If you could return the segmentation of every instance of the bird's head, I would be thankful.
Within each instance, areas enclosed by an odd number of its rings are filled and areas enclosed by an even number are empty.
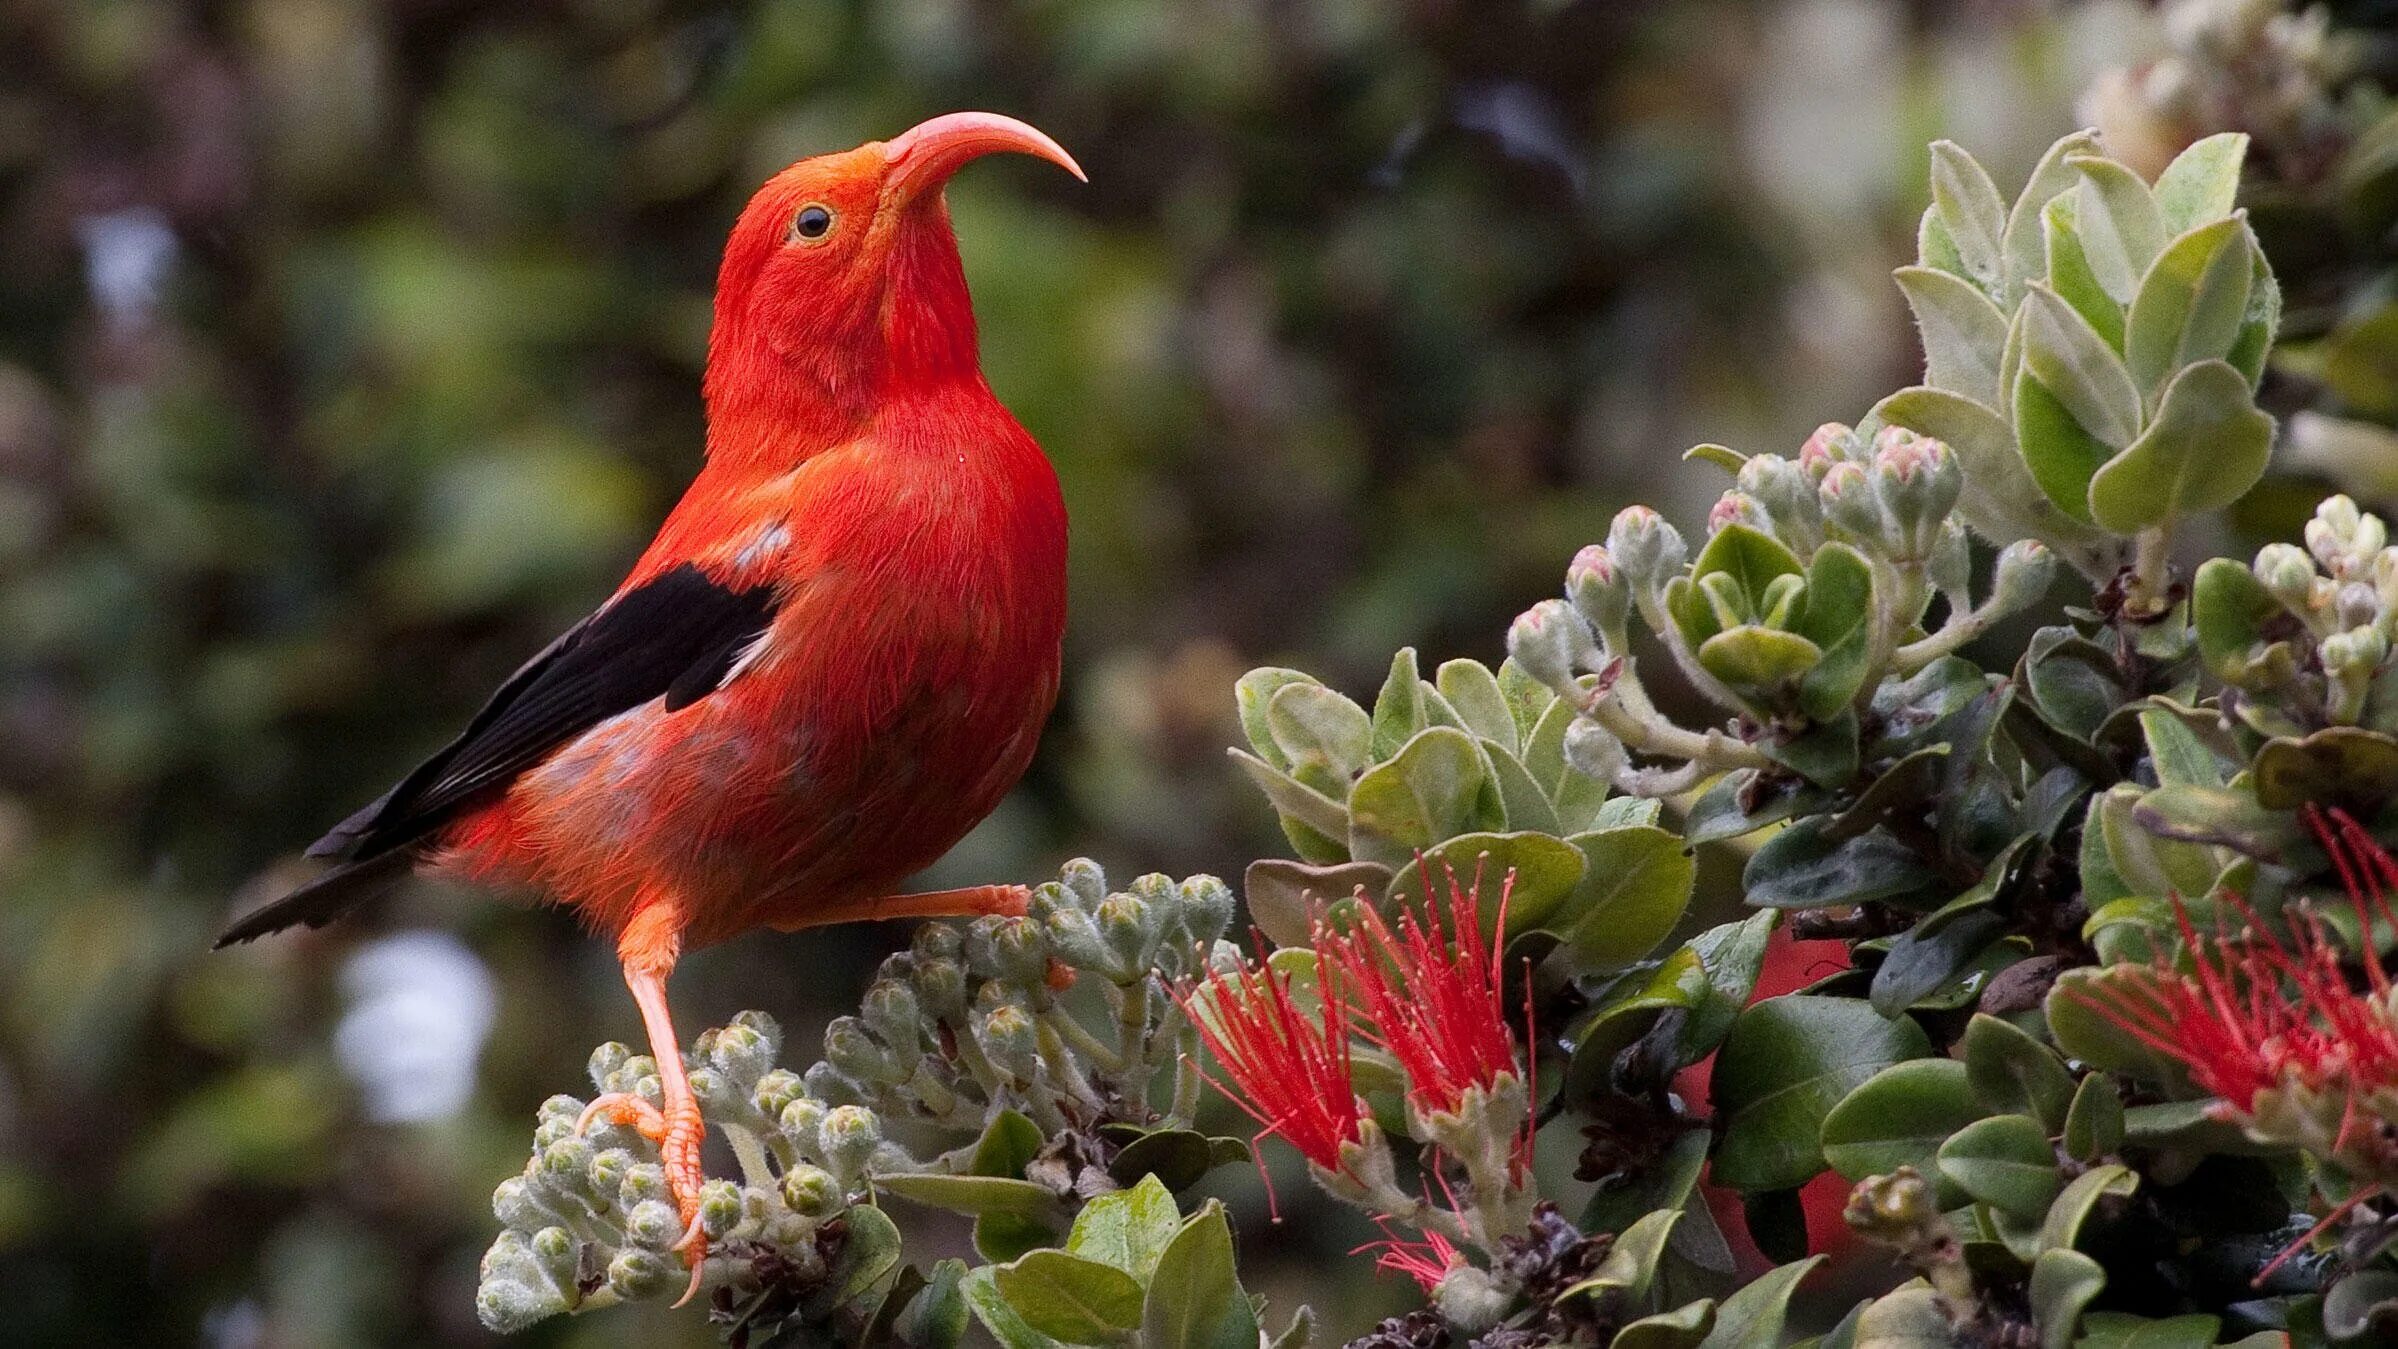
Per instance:
[[[898,391],[971,374],[977,369],[973,318],[942,188],[963,164],[988,153],[1009,151],[1042,157],[1083,178],[1073,158],[1051,138],[1021,121],[992,113],[964,112],[935,117],[888,141],[799,161],[774,176],[754,195],[731,233],[720,272],[706,386],[713,422],[795,407],[813,411],[857,410]]]

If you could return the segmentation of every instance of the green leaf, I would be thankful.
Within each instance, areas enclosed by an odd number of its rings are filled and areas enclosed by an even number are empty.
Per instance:
[[[2122,306],[2108,294],[2095,275],[2078,233],[2076,218],[2077,197],[2069,192],[2051,201],[2042,213],[2042,230],[2048,257],[2046,283],[2093,327],[2114,351],[2123,347],[2125,314]],[[2020,337],[2020,321],[2010,331],[2011,339]]]
[[[1868,673],[1870,622],[1876,608],[1871,566],[1860,553],[1844,544],[1833,542],[1822,545],[1811,560],[1801,605],[1790,627],[1821,650],[1816,664],[1801,677],[1799,709],[1816,722],[1831,721],[1850,706]]]
[[[1253,1306],[1237,1280],[1231,1234],[1221,1205],[1213,1200],[1186,1222],[1159,1259],[1139,1324],[1141,1349],[1256,1349],[1260,1336]]]
[[[2029,1113],[2051,1129],[2063,1128],[2076,1092],[2074,1080],[2059,1055],[2025,1030],[1994,1016],[1975,1014],[1962,1037],[1963,1059],[1976,1099],[1989,1111]]]
[[[1195,1130],[1170,1128],[1140,1130],[1132,1126],[1122,1126],[1133,1135],[1107,1166],[1109,1176],[1122,1186],[1154,1180],[1170,1192],[1181,1192],[1219,1165],[1248,1159],[1248,1146],[1237,1139],[1207,1136]]]
[[[2224,132],[2202,138],[2185,149],[2158,175],[2153,195],[2166,234],[2180,234],[2212,220],[2230,214],[2235,205],[2242,166],[2250,138],[2242,132]]]
[[[2035,1327],[2040,1337],[2041,1349],[2071,1349],[2083,1310],[2107,1283],[2103,1267],[2090,1257],[2069,1249],[2053,1249],[2042,1252],[2032,1266],[2027,1288]]]
[[[2061,138],[2045,151],[2011,208],[2002,242],[2011,285],[2002,301],[2011,305],[2020,299],[2023,282],[2040,274],[2049,256],[2043,239],[2043,214],[2048,202],[2074,190],[2081,177],[2069,164],[2069,159],[2098,152],[2097,140],[2087,131],[2078,131]]]
[[[1654,1211],[1641,1217],[1616,1236],[1607,1254],[1591,1275],[1556,1294],[1557,1302],[1616,1291],[1626,1304],[1637,1304],[1647,1297],[1674,1226],[1683,1215],[1679,1209]]]
[[[2237,341],[2247,313],[2255,247],[2244,221],[2233,217],[2200,227],[2176,240],[2153,263],[2128,314],[2124,346],[2125,362],[2135,384],[2144,394],[2153,395],[2169,376],[2191,364],[2228,356]]]
[[[1501,803],[1501,822],[1507,829],[1555,835],[1562,833],[1560,821],[1547,793],[1513,753],[1496,742],[1483,737],[1477,740]]]
[[[2021,835],[1988,864],[1981,879],[1893,940],[1881,965],[1874,972],[1870,1001],[1886,1016],[1897,1015],[1965,969],[2006,927],[2004,918],[1993,906],[2015,887],[2036,839]]]
[[[2118,162],[2098,156],[2076,156],[2066,162],[2084,176],[2075,200],[2076,231],[2095,276],[2108,295],[2121,305],[2132,302],[2138,281],[2164,246],[2167,236],[2163,219],[2148,185],[2131,169]]]
[[[1701,552],[1690,573],[1694,582],[1713,574],[1729,575],[1752,606],[1760,602],[1772,580],[1783,575],[1803,575],[1803,568],[1798,558],[1781,542],[1753,528],[1733,522],[1718,530]]]
[[[1349,837],[1350,813],[1349,808],[1257,757],[1236,749],[1229,751],[1236,764],[1257,784],[1281,817],[1287,836],[1307,861],[1318,863],[1333,863],[1348,860],[1343,842]]]
[[[1386,680],[1377,697],[1372,714],[1373,733],[1372,752],[1377,759],[1388,758],[1429,725],[1414,648],[1403,648],[1395,654]]]
[[[1857,904],[1909,894],[1932,882],[1934,873],[1915,852],[1879,828],[1843,841],[1830,838],[1828,819],[1818,816],[1800,820],[1773,836],[1753,854],[1742,875],[1748,904],[1761,907],[1802,908]]]
[[[1499,798],[1473,738],[1461,730],[1436,726],[1418,733],[1392,759],[1369,770],[1355,784],[1348,807],[1348,837],[1352,857],[1403,867],[1418,849],[1426,849],[1457,835],[1489,829],[1502,822]]]
[[[1711,443],[1702,443],[1691,447],[1683,453],[1682,458],[1685,462],[1707,462],[1736,477],[1745,465],[1747,457],[1723,445]]]
[[[897,1268],[901,1257],[901,1237],[895,1225],[880,1209],[867,1204],[855,1204],[846,1213],[847,1234],[840,1253],[819,1289],[810,1297],[809,1306],[827,1312],[848,1305],[874,1289]]]
[[[1278,947],[1304,946],[1308,942],[1316,914],[1323,906],[1349,897],[1362,886],[1370,896],[1387,893],[1393,874],[1390,868],[1378,863],[1311,864],[1283,859],[1261,859],[1251,863],[1244,874],[1244,898],[1249,918]]]
[[[2045,1126],[2027,1115],[2009,1114],[1973,1122],[1939,1145],[1936,1158],[1939,1174],[1972,1198],[2027,1222],[2042,1218],[2064,1183]]]
[[[2072,1248],[2091,1213],[2104,1198],[2129,1196],[2139,1186],[2139,1176],[2127,1167],[2115,1164],[2106,1164],[2093,1167],[2067,1184],[2049,1208],[2041,1226],[2038,1241],[2042,1249]]]
[[[2218,557],[2202,563],[2195,574],[2190,611],[2201,659],[2211,673],[2229,685],[2247,687],[2259,664],[2258,649],[2265,639],[2265,627],[2286,612],[2247,565],[2235,559]],[[2285,646],[2283,659],[2291,659]]]
[[[2064,1124],[2062,1142],[2068,1156],[2086,1165],[2113,1154],[2122,1146],[2125,1134],[2125,1113],[2121,1098],[2110,1077],[2101,1071],[2086,1075],[2075,1093]]]
[[[1702,1299],[1676,1309],[1643,1317],[1624,1325],[1610,1343],[1610,1349],[1692,1349],[1703,1342],[1715,1324],[1716,1308],[1712,1299]]]
[[[1373,729],[1367,713],[1339,692],[1315,683],[1291,683],[1277,690],[1268,704],[1265,722],[1291,776],[1337,800],[1345,798],[1352,778],[1368,763]]]
[[[1255,753],[1276,769],[1288,772],[1290,764],[1277,743],[1268,721],[1268,707],[1273,697],[1286,686],[1318,684],[1314,677],[1298,670],[1278,667],[1262,667],[1249,671],[1236,682],[1235,695],[1240,721],[1245,735]]]
[[[2160,708],[2139,712],[2139,721],[2160,785],[2224,786],[2223,771],[2216,758],[2182,717]],[[2210,710],[2204,714],[2211,720],[2215,714]]]
[[[1854,1088],[1893,1063],[1929,1054],[1929,1039],[1911,1019],[1887,1020],[1861,1000],[1793,995],[1760,1001],[1737,1016],[1718,1056],[1712,1080],[1714,1101],[1726,1124],[1712,1172],[1717,1182],[1747,1191],[1787,1189],[1803,1183],[1825,1167],[1821,1133],[1825,1117]]]
[[[1780,1345],[1789,1303],[1800,1282],[1827,1257],[1816,1255],[1772,1269],[1731,1293],[1718,1308],[1713,1326],[1700,1349],[1776,1349]]]
[[[2120,454],[2098,469],[2089,482],[2089,511],[2097,524],[2129,534],[2174,518],[2219,509],[2241,498],[2263,473],[2271,454],[2274,420],[2255,406],[2245,377],[2225,361],[2211,360],[2187,367],[2165,389],[2155,418],[2146,430]]]
[[[1472,733],[1502,745],[1510,755],[1517,751],[1519,744],[1514,715],[1494,673],[1475,660],[1458,658],[1443,663],[1434,674],[1436,687]]]
[[[2005,272],[2002,239],[2006,225],[2006,207],[1989,175],[1972,156],[1951,141],[1939,140],[1930,146],[1930,180],[1934,207],[1964,269],[1987,293],[1999,290]]]
[[[1182,1219],[1170,1190],[1156,1175],[1146,1175],[1133,1187],[1092,1198],[1075,1221],[1065,1249],[1071,1254],[1112,1266],[1147,1284],[1164,1251],[1178,1233]]]
[[[1141,1284],[1120,1268],[1056,1250],[1034,1250],[1011,1264],[995,1267],[992,1277],[995,1287],[1032,1330],[1070,1344],[1107,1344],[1141,1324],[1144,1294]]]
[[[1909,1059],[1884,1068],[1843,1097],[1824,1118],[1820,1134],[1824,1159],[1845,1178],[1855,1182],[1908,1165],[1938,1184],[1942,1179],[1934,1161],[1943,1141],[1986,1114],[1970,1091],[1964,1064],[1937,1057]],[[1943,1209],[1961,1202],[1951,1185],[1940,1183]]]
[[[966,1333],[970,1311],[963,1288],[968,1269],[962,1259],[950,1258],[935,1263],[925,1287],[904,1310],[895,1330],[898,1343],[930,1349],[956,1349]]]
[[[993,1117],[978,1141],[967,1171],[974,1176],[1021,1180],[1026,1165],[1037,1156],[1047,1141],[1038,1126],[1019,1111],[1006,1108]],[[988,1260],[1004,1261],[1053,1242],[1064,1219],[1059,1215],[986,1211],[976,1218],[973,1231],[974,1248]]]
[[[2007,539],[2036,537],[2076,550],[2098,548],[2109,542],[2108,537],[2050,502],[2036,483],[2017,445],[2015,429],[1994,409],[2012,405],[2007,397],[1988,405],[1940,389],[1916,387],[1885,397],[1870,415],[1947,443],[1957,456],[1966,479],[1960,503],[1968,516]]]
[[[1981,287],[1947,272],[1923,267],[1901,267],[1893,274],[1912,312],[1926,356],[1924,383],[1985,404],[1996,404],[2000,397],[1999,363],[2007,336],[2008,319]]]
[[[1465,833],[1424,853],[1435,895],[1444,901],[1451,867],[1461,883],[1471,885],[1478,873],[1482,877],[1479,916],[1485,937],[1496,937],[1500,888],[1511,869],[1516,876],[1508,908],[1509,931],[1519,933],[1541,929],[1562,909],[1572,909],[1568,902],[1586,878],[1585,853],[1572,842],[1537,833]],[[1421,905],[1425,892],[1426,869],[1411,859],[1379,893],[1394,903]]]
[[[1059,1342],[1033,1329],[1015,1309],[995,1285],[998,1266],[984,1266],[968,1271],[961,1286],[965,1300],[977,1319],[1004,1349],[1053,1349]]]
[[[1816,668],[1824,653],[1815,643],[1794,633],[1754,624],[1744,624],[1727,629],[1701,641],[1696,653],[1700,665],[1735,692],[1765,710],[1781,706],[1803,676]]]
[[[1855,1349],[1956,1349],[1957,1341],[1952,1332],[1943,1300],[1918,1280],[1881,1297],[1865,1307],[1857,1322],[1854,1337]]]
[[[2053,508],[2086,529],[2093,523],[2088,504],[2088,483],[2117,450],[2088,433],[2044,383],[2027,369],[2014,383],[2015,432],[2022,457],[2034,483]]]
[[[2125,1074],[2153,1084],[2186,1084],[2186,1075],[2177,1063],[2148,1047],[2094,1008],[2093,1004],[2110,1005],[2123,995],[2110,987],[2154,979],[2154,972],[2142,965],[2117,965],[2102,969],[2082,968],[2065,971],[2050,991],[2045,1006],[2051,1033],[2062,1053],[2093,1067]]]
[[[1565,939],[1569,959],[1582,971],[1616,968],[1644,957],[1677,926],[1691,899],[1697,865],[1679,836],[1655,826],[1630,826],[1577,835],[1568,840],[1587,862],[1578,875],[1579,884],[1546,925]],[[1530,930],[1542,924],[1526,919],[1520,930]]]
[[[2113,450],[2129,445],[2139,432],[2142,406],[2139,393],[2121,359],[2077,311],[2045,285],[2032,285],[2025,300],[2024,374],[2038,381],[2088,437]],[[2025,434],[2019,413],[2018,435]]]
[[[1000,1214],[1062,1222],[1064,1215],[1054,1194],[1045,1187],[1025,1180],[991,1176],[897,1172],[875,1177],[877,1189],[920,1204],[975,1216]]]

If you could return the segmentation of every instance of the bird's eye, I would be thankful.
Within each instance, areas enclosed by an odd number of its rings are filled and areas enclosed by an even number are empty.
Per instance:
[[[828,236],[832,229],[835,217],[831,209],[820,204],[811,204],[802,208],[794,218],[790,231],[791,238],[801,242],[817,242]]]

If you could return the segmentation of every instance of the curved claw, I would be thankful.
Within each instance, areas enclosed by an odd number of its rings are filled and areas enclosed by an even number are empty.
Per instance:
[[[615,1092],[598,1096],[584,1108],[575,1125],[575,1133],[578,1137],[587,1132],[594,1120],[604,1115],[614,1124],[632,1127],[646,1138],[656,1141],[663,1137],[667,1130],[663,1112],[647,1100],[633,1093]]]
[[[695,1207],[685,1234],[668,1249],[685,1254],[691,1274],[686,1290],[672,1306],[679,1308],[691,1302],[700,1290],[709,1243],[705,1235],[700,1217]]]

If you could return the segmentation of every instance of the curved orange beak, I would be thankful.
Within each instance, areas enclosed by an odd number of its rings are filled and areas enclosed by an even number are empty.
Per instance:
[[[1045,159],[1087,183],[1087,177],[1069,153],[1044,133],[1017,119],[986,112],[957,112],[929,119],[884,144],[890,188],[904,201],[938,188],[960,167],[979,156],[999,152],[1022,153]]]

